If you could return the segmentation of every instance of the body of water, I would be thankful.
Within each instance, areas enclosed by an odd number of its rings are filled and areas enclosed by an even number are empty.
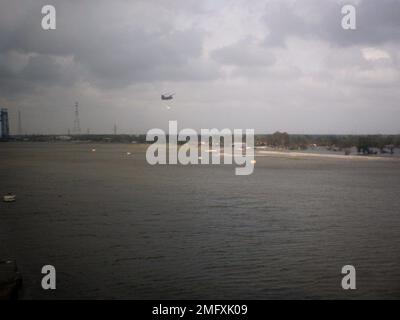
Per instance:
[[[287,159],[283,157],[258,157],[254,173],[249,176],[234,176],[234,166],[224,165],[186,166],[149,166],[145,159],[146,146],[113,144],[33,143],[1,143],[0,148],[0,194],[14,192],[17,196],[16,203],[0,203],[0,258],[15,258],[24,277],[24,298],[69,299],[89,298],[152,299],[221,299],[400,298],[400,161],[370,161],[327,159]],[[54,265],[57,271],[57,290],[45,292],[41,287],[41,267],[48,264]],[[344,291],[341,287],[341,267],[353,264],[357,271],[357,291]]]

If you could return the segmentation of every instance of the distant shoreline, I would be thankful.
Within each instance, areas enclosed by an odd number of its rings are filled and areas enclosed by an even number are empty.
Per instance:
[[[382,160],[386,161],[391,160],[400,160],[400,158],[394,157],[371,156],[365,155],[349,155],[329,154],[315,153],[295,152],[273,151],[257,151],[254,157],[265,156],[274,156],[292,158],[299,157],[322,158],[338,159],[349,160]]]
[[[389,155],[385,156],[377,155],[349,154],[350,155],[341,154],[323,153],[311,152],[285,151],[265,150],[261,150],[256,147],[254,151],[254,157],[272,157],[292,159],[298,158],[307,159],[313,158],[324,159],[352,160],[369,161],[400,161],[400,156],[393,156]],[[0,146],[4,146],[11,145],[15,146],[17,145],[41,143],[60,145],[84,145],[96,146],[105,145],[103,146],[119,144],[144,149],[150,145],[149,143],[135,142],[134,143],[118,142],[92,141],[62,141],[59,140],[55,141],[11,141],[4,143],[0,143]],[[224,152],[223,148],[221,148],[220,153],[221,156],[232,156],[232,154]],[[168,148],[167,144],[165,144],[164,148]]]

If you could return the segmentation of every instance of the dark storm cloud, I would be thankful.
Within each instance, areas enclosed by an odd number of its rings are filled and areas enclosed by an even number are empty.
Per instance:
[[[126,30],[117,34],[112,30],[108,30],[100,37],[92,38],[89,45],[82,46],[74,55],[76,61],[85,66],[92,76],[91,80],[98,84],[108,84],[112,86],[122,86],[137,82],[172,80],[177,81],[210,79],[216,76],[215,72],[207,71],[196,67],[196,63],[200,63],[202,50],[202,35],[192,30],[171,32],[166,34],[160,33],[150,33],[139,30]]]
[[[342,15],[341,8],[346,4],[350,4],[353,2],[335,1],[307,0],[293,2],[287,1],[276,1],[268,2],[266,6],[264,20],[270,31],[270,34],[266,40],[267,45],[283,45],[286,39],[291,36],[303,38],[315,38],[327,41],[332,44],[341,46],[366,45],[377,45],[389,42],[400,42],[400,1],[396,0],[362,0],[358,3],[353,1],[356,9],[357,23],[357,30],[353,31],[344,31],[341,26]]]
[[[28,63],[21,72],[21,76],[27,81],[31,81],[37,83],[41,83],[44,85],[49,85],[55,83],[62,85],[69,85],[73,84],[76,76],[73,72],[72,68],[67,65],[65,66],[61,63],[57,62],[53,56],[43,55],[36,56],[30,57]]]
[[[206,59],[202,56],[206,32],[199,27],[177,28],[174,24],[181,12],[190,17],[210,12],[197,2],[177,1],[118,1],[111,3],[106,1],[63,1],[49,1],[57,7],[57,30],[48,32],[41,30],[41,8],[48,1],[3,1],[0,14],[0,53],[6,55],[12,52],[18,52],[26,55],[35,54],[24,68],[9,73],[4,66],[0,71],[0,77],[4,82],[7,77],[11,83],[32,81],[30,88],[42,83],[65,86],[80,80],[105,88],[123,87],[134,83],[158,81],[202,81],[216,79],[221,76],[219,66],[230,65],[249,73],[249,69],[273,65],[276,57],[267,49],[271,46],[282,45],[287,38],[291,36],[322,39],[341,46],[363,44],[377,44],[389,41],[400,41],[400,1],[392,0],[375,1],[371,0],[363,0],[357,6],[358,31],[346,32],[340,27],[342,2],[313,0],[293,1],[266,1],[264,21],[270,33],[266,38],[266,46],[261,46],[248,38],[218,49],[211,53],[211,59]],[[61,66],[56,57],[71,57],[71,63],[67,66]],[[25,90],[26,86],[21,83],[21,90]],[[236,70],[236,74],[240,74],[240,70]]]
[[[78,80],[79,74],[75,64],[71,63],[71,59],[67,59],[50,55],[39,54],[33,53],[29,54],[19,53],[15,51],[10,51],[0,55],[0,94],[13,96],[19,93],[31,93],[37,89],[49,87],[56,85],[61,86],[71,86]]]
[[[138,82],[171,80],[175,81],[208,80],[218,76],[218,72],[213,63],[207,63],[201,58],[202,52],[203,33],[194,29],[179,30],[174,26],[168,10],[162,7],[158,11],[150,12],[151,6],[141,1],[135,2],[137,6],[132,9],[127,1],[119,1],[112,4],[106,1],[84,1],[80,2],[52,1],[57,10],[57,30],[45,31],[41,29],[41,8],[44,2],[28,2],[17,9],[13,1],[8,0],[0,14],[2,32],[0,36],[0,49],[2,53],[17,52],[28,55],[35,53],[35,57],[30,59],[29,64],[14,74],[7,74],[0,70],[0,77],[8,77],[10,81],[37,81],[54,85],[69,85],[72,79],[80,79],[102,87],[119,87]],[[72,65],[68,66],[69,70],[64,70],[56,60],[57,57],[72,57]],[[141,12],[153,17],[154,21],[137,15]],[[14,15],[14,19],[5,18]],[[80,74],[73,75],[73,71]]]

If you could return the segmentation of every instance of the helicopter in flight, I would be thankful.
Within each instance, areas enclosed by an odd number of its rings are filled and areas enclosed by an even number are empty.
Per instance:
[[[174,93],[172,94],[162,94],[161,96],[161,100],[172,100],[174,95]]]

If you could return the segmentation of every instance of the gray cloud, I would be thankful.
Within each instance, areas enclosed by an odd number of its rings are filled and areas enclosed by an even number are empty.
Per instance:
[[[286,39],[291,36],[303,38],[317,38],[325,40],[335,45],[344,46],[353,46],[358,44],[369,45],[377,45],[389,42],[400,42],[400,2],[397,0],[383,0],[378,2],[374,0],[348,1],[334,1],[304,0],[295,2],[287,1],[272,1],[267,3],[264,18],[264,22],[269,29],[270,33],[266,40],[267,45],[283,45]],[[345,4],[352,4],[355,6],[357,19],[357,30],[351,31],[344,31],[341,26],[341,22],[342,18],[341,9]]]
[[[56,61],[55,57],[44,55],[39,55],[37,56],[30,57],[28,62],[25,68],[21,72],[20,76],[27,81],[31,81],[36,83],[40,83],[44,85],[50,85],[56,83],[59,85],[69,85],[73,84],[75,79],[75,75],[68,64],[64,65]]]
[[[188,127],[250,127],[260,131],[286,130],[292,132],[372,132],[397,132],[398,126],[395,121],[400,115],[398,107],[400,78],[400,0],[352,0],[357,6],[357,31],[346,32],[341,27],[341,7],[345,2],[334,0],[256,0],[252,1],[240,0],[202,1],[188,0],[138,0],[134,1],[118,0],[112,2],[105,0],[41,1],[3,0],[0,5],[0,102],[11,109],[11,119],[15,121],[17,107],[30,117],[28,130],[66,133],[73,120],[73,104],[78,99],[82,107],[82,126],[90,127],[92,132],[110,132],[115,122],[120,123],[119,132],[142,132],[152,127],[165,125],[167,119],[176,119]],[[57,31],[43,31],[41,27],[41,6],[52,3],[57,8]],[[177,93],[169,110],[159,98],[160,93],[169,91]],[[362,122],[358,121],[360,112],[365,116]]]
[[[266,67],[272,65],[275,61],[274,55],[265,48],[262,47],[253,42],[252,40],[247,38],[240,41],[231,45],[216,50],[212,52],[212,57],[219,63],[233,66],[246,67]]]
[[[27,3],[22,10],[27,10],[25,15],[17,14],[12,1],[4,5],[12,12],[2,11],[1,17],[15,13],[21,20],[4,20],[2,27],[8,32],[3,32],[0,38],[0,48],[5,54],[14,51],[27,54],[37,54],[22,73],[14,76],[37,81],[37,76],[42,77],[42,82],[50,82],[54,84],[65,85],[73,79],[81,79],[103,87],[116,87],[129,85],[135,82],[174,80],[172,81],[208,80],[218,76],[218,71],[212,69],[213,64],[201,59],[203,34],[196,29],[179,30],[173,26],[173,20],[168,20],[169,14],[163,7],[154,12],[153,22],[138,16],[135,9],[149,15],[153,6],[139,1],[132,9],[125,0],[114,3],[115,9],[106,1],[96,1],[94,14],[93,2],[88,1],[78,2],[53,1],[57,9],[57,31],[42,31],[40,24],[41,19],[40,10],[44,2]],[[66,72],[55,62],[54,57],[67,57],[72,56],[74,65],[69,66],[71,72]],[[75,71],[79,71],[80,75],[71,75]],[[124,12],[124,8],[130,9]]]

